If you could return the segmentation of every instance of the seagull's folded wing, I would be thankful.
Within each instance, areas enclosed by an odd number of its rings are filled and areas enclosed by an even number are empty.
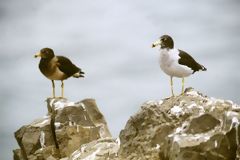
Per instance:
[[[72,63],[69,59],[63,56],[57,56],[58,62],[57,60],[57,65],[60,70],[66,74],[66,75],[71,76],[76,73],[80,71],[80,68],[79,68]]]
[[[194,60],[192,56],[191,56],[187,53],[185,51],[179,50],[179,55],[180,59],[178,61],[179,64],[184,65],[192,69],[193,71],[193,73],[200,70],[203,70],[203,66],[198,63]]]

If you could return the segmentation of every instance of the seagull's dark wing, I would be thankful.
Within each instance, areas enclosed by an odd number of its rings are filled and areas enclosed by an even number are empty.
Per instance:
[[[58,61],[57,62],[58,68],[68,76],[71,76],[76,73],[80,71],[80,68],[79,68],[72,63],[69,59],[63,56],[57,56]]]
[[[192,69],[193,71],[193,73],[197,71],[201,70],[205,71],[206,69],[205,67],[195,61],[192,56],[191,56],[187,53],[185,51],[179,50],[179,54],[180,58],[178,61],[178,63],[186,66]]]

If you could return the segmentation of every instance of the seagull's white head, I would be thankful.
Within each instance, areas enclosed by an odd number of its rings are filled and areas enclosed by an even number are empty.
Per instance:
[[[160,46],[161,49],[173,49],[174,45],[173,39],[168,35],[164,35],[162,36],[156,41],[152,44],[152,48],[157,47],[155,46]]]

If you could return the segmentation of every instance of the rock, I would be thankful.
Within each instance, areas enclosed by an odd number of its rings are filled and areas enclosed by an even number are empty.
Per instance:
[[[219,99],[209,98],[191,89],[187,89],[183,95],[168,98],[161,101],[149,101],[143,104],[140,111],[129,119],[125,127],[120,134],[120,139],[121,143],[119,151],[119,158],[123,159],[140,160],[138,159],[160,160],[224,160],[233,160],[239,158],[240,126],[240,106],[232,103],[232,102]]]
[[[58,159],[61,157],[67,157],[69,156],[82,145],[102,138],[111,137],[108,127],[103,115],[98,109],[94,99],[86,99],[80,102],[74,103],[75,102],[70,102],[65,99],[61,99],[57,98],[55,99],[51,98],[47,100],[48,112],[47,116],[36,120],[30,124],[22,127],[15,132],[15,137],[21,149],[14,150],[14,159],[17,160],[27,159],[32,160],[37,159],[46,159],[50,160],[54,159]],[[54,124],[56,139],[56,144],[53,136],[51,124],[51,118],[54,114]]]
[[[66,99],[47,99],[48,112],[47,116],[36,120],[30,124],[22,127],[14,133],[20,148],[13,151],[14,155],[14,160],[108,160],[240,160],[240,106],[230,101],[220,99],[210,98],[188,87],[183,95],[172,97],[159,101],[148,101],[142,105],[140,110],[134,115],[130,117],[124,129],[120,132],[120,136],[117,140],[112,137],[109,131],[104,117],[98,109],[94,99],[87,99],[76,103],[67,101]]]
[[[20,160],[24,159],[21,152],[21,149],[17,149],[13,150],[13,159],[16,160]]]
[[[112,138],[105,138],[103,139],[96,140],[94,141],[83,145],[71,155],[69,159],[76,160],[108,160],[106,159],[112,160],[116,160],[118,159],[118,155],[119,145],[116,140],[115,140]]]

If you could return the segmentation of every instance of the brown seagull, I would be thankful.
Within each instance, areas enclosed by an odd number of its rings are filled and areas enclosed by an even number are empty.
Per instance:
[[[39,68],[42,74],[52,81],[52,87],[53,97],[55,97],[55,87],[54,80],[61,80],[61,88],[62,88],[61,92],[61,96],[63,99],[64,95],[64,84],[63,80],[64,80],[70,77],[76,77],[74,78],[84,77],[84,73],[81,69],[76,66],[67,58],[63,56],[56,56],[54,55],[54,51],[50,48],[42,48],[39,53],[35,54],[34,58],[41,57],[40,63],[39,64]]]

